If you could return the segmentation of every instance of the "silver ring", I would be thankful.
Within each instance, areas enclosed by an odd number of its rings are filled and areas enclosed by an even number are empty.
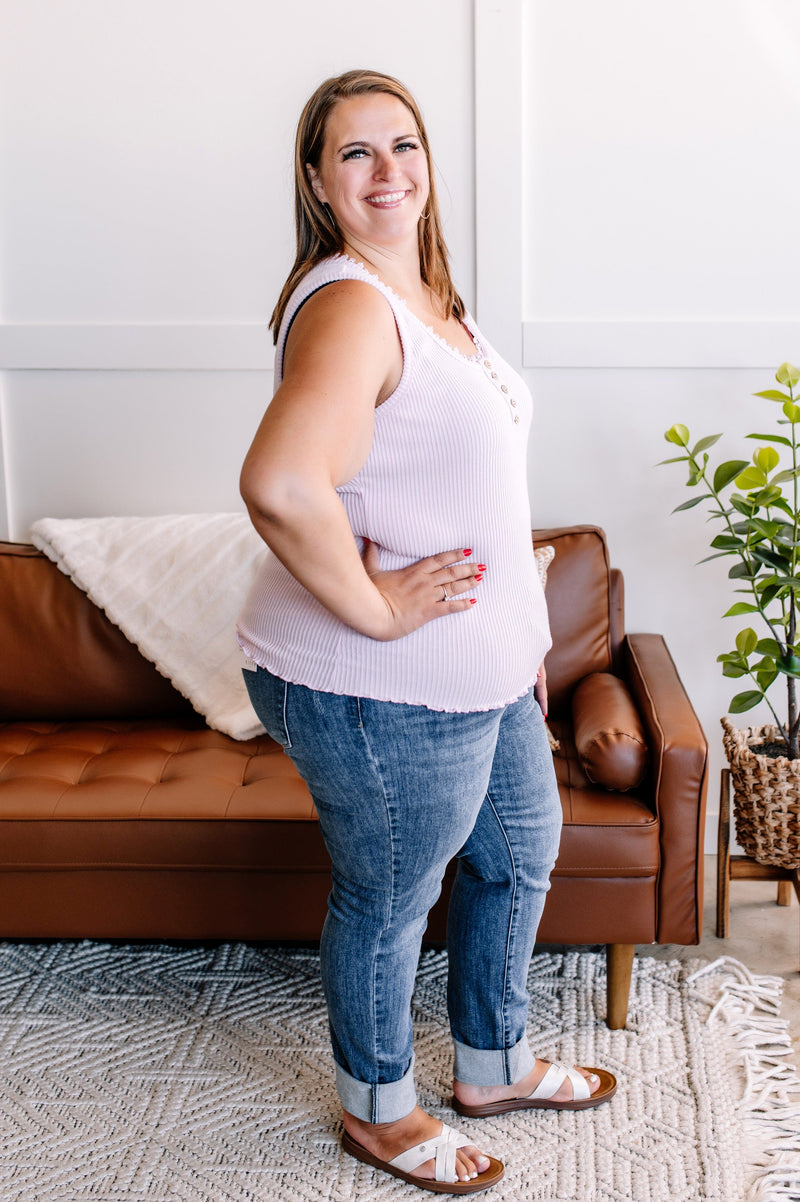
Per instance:
[[[449,601],[451,598],[448,593],[445,585],[442,585],[441,588],[442,588],[443,596],[442,600]]]

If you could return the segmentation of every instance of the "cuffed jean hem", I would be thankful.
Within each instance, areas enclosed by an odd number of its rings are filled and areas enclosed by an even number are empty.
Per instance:
[[[536,1061],[528,1043],[527,1036],[523,1036],[517,1044],[508,1050],[475,1049],[454,1040],[454,1078],[464,1084],[479,1086],[511,1085],[523,1079],[534,1067]]]
[[[344,1109],[360,1120],[371,1123],[393,1122],[405,1117],[413,1111],[417,1103],[414,1075],[414,1060],[412,1055],[412,1063],[403,1078],[396,1082],[373,1084],[360,1081],[351,1076],[338,1064],[334,1064],[337,1091]]]

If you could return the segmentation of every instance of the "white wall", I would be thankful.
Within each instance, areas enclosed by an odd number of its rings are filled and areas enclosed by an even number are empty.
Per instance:
[[[792,0],[675,0],[667,4],[629,0],[537,0],[526,6],[526,162],[525,319],[554,321],[754,321],[800,319],[797,269],[800,265],[796,228],[798,167],[793,159],[800,122],[800,7]]]
[[[290,146],[299,108],[320,78],[363,64],[399,75],[421,99],[437,157],[449,239],[461,287],[493,342],[527,372],[538,402],[530,475],[538,525],[585,521],[605,526],[614,562],[626,572],[629,628],[664,631],[713,747],[709,821],[716,819],[720,718],[731,694],[714,661],[731,637],[724,565],[693,566],[706,553],[706,529],[698,512],[668,516],[686,493],[677,470],[652,466],[668,453],[662,430],[678,419],[700,433],[725,430],[733,454],[737,436],[761,424],[762,403],[751,400],[783,358],[800,359],[799,245],[794,218],[799,190],[800,6],[793,0],[677,0],[669,5],[619,0],[405,0],[399,20],[363,0],[288,5],[255,0],[0,0],[0,532],[21,539],[38,516],[238,509],[237,468],[271,388],[271,344],[265,325],[291,257]]]
[[[471,302],[474,296],[474,239],[471,5],[459,0],[407,0],[390,36],[374,8],[359,0],[291,5],[261,0],[0,0],[0,445],[0,519],[11,538],[24,538],[36,517],[238,509],[238,467],[271,391],[272,343],[265,326],[294,253],[291,180],[294,128],[303,103],[322,78],[364,64],[400,76],[419,95],[441,171],[441,197],[460,285]]]

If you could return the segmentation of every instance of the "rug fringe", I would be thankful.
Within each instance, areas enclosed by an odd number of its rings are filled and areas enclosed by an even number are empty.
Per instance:
[[[781,978],[754,974],[742,963],[729,956],[723,956],[690,974],[689,984],[706,975],[720,972],[719,995],[708,1016],[708,1024],[722,1023],[738,1045],[745,1081],[740,1110],[753,1180],[747,1195],[749,1202],[800,1202],[800,1076],[792,1061],[793,1049],[787,1022],[780,1018],[780,1006],[783,983]]]

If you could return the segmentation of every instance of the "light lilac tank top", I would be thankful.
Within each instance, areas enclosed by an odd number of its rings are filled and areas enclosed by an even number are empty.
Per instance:
[[[533,406],[527,386],[485,341],[469,315],[465,320],[477,350],[470,358],[449,345],[412,313],[405,303],[364,266],[342,255],[317,264],[293,293],[282,322],[276,350],[275,385],[280,384],[283,347],[293,318],[305,300],[322,286],[343,279],[361,280],[379,290],[391,306],[402,345],[404,366],[397,390],[376,409],[373,442],[368,458],[356,476],[337,489],[359,548],[364,537],[378,545],[382,569],[395,569],[446,549],[472,548],[471,561],[487,564],[484,580],[474,591],[478,603],[467,611],[446,615],[395,641],[377,642],[345,625],[319,603],[271,553],[248,596],[238,622],[238,640],[249,658],[283,679],[321,691],[420,705],[439,711],[466,712],[499,708],[519,698],[532,684],[550,643],[546,606],[533,555],[525,454]]]

